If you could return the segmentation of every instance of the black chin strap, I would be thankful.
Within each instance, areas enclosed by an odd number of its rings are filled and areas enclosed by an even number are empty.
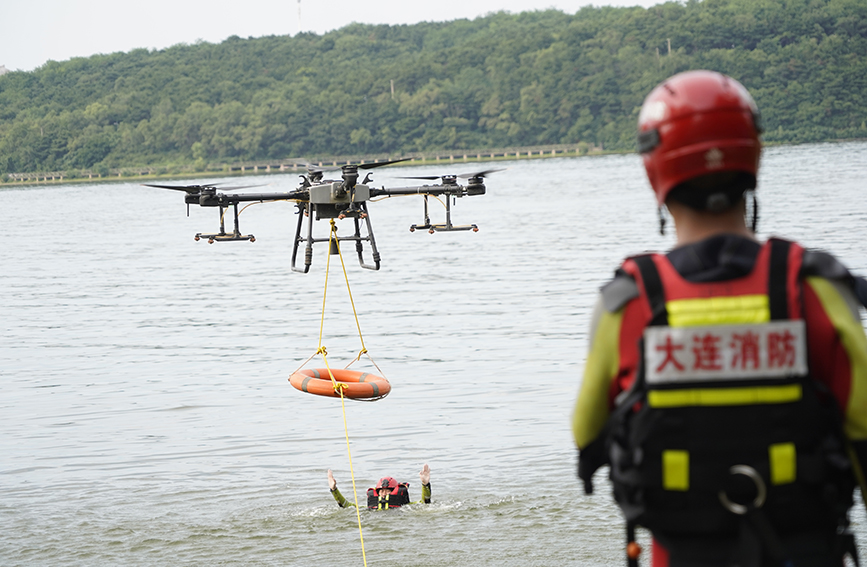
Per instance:
[[[757,198],[755,190],[751,191],[752,199],[752,218],[750,222],[750,227],[753,233],[755,233],[757,229],[758,219],[758,203]]]

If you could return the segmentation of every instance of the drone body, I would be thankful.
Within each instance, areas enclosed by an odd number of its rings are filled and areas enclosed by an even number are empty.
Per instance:
[[[403,161],[402,159],[364,164],[349,164],[341,166],[341,180],[324,180],[325,169],[308,166],[307,175],[303,175],[300,187],[294,191],[274,193],[227,193],[223,191],[247,188],[256,186],[226,187],[219,191],[215,184],[181,186],[159,185],[146,186],[185,191],[185,204],[206,207],[218,207],[220,216],[220,232],[207,234],[197,233],[195,240],[206,238],[211,243],[218,241],[256,241],[252,234],[245,235],[240,232],[238,204],[243,203],[294,201],[298,209],[298,220],[294,237],[291,264],[293,271],[308,273],[313,257],[313,245],[318,242],[331,242],[331,253],[335,253],[338,241],[355,241],[359,263],[364,269],[379,270],[380,257],[374,237],[367,205],[373,198],[412,195],[421,195],[424,199],[424,224],[410,226],[410,232],[421,229],[431,232],[478,230],[477,225],[453,225],[451,221],[451,205],[454,198],[486,194],[483,178],[498,169],[468,174],[424,177],[415,177],[409,179],[441,180],[439,184],[393,188],[377,188],[370,185],[371,173],[367,174],[361,184],[357,183],[360,169],[371,169]],[[446,222],[442,224],[431,224],[428,208],[429,196],[445,198]],[[332,219],[332,229],[329,237],[313,238],[313,222],[323,219]],[[353,219],[354,231],[352,235],[337,237],[334,219],[342,220],[349,218]],[[230,206],[234,211],[234,230],[230,233],[225,230],[224,216]],[[297,254],[302,243],[305,249],[304,267],[296,266]],[[364,257],[364,241],[370,245],[373,263],[367,263]],[[459,185],[458,178],[469,180],[466,185]],[[303,230],[305,217],[308,226]]]

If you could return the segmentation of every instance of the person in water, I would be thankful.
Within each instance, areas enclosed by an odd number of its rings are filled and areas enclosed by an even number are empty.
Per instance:
[[[430,469],[427,463],[419,473],[422,489],[422,499],[411,503],[408,488],[410,483],[398,483],[393,477],[384,477],[379,480],[376,486],[367,490],[367,509],[380,510],[398,508],[404,505],[422,503],[429,504],[431,500]],[[347,501],[337,488],[337,483],[330,468],[327,472],[330,491],[340,507],[355,506],[355,503]]]

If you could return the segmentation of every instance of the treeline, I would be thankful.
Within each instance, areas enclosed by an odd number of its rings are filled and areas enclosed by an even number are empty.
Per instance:
[[[31,72],[12,72],[0,77],[0,173],[44,171],[351,154],[398,154],[439,149],[479,148],[584,142],[609,149],[633,149],[638,108],[648,91],[666,76],[688,69],[707,68],[730,74],[750,88],[762,112],[766,141],[800,142],[867,136],[867,2],[860,0],[691,0],[641,8],[586,7],[572,15],[553,10],[516,14],[498,13],[471,20],[409,25],[351,25],[331,33],[242,39],[234,36],[219,44],[202,43],[50,62]]]

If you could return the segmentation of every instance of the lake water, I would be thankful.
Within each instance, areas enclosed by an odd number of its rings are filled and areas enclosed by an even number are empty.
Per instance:
[[[285,203],[252,206],[241,214],[241,228],[256,235],[256,243],[194,243],[193,234],[217,229],[217,212],[196,207],[187,219],[182,195],[128,182],[0,189],[3,310],[0,367],[0,565],[364,565],[355,511],[337,507],[327,489],[326,470],[332,468],[345,496],[353,498],[341,401],[300,393],[286,378],[317,350],[321,325],[331,367],[345,367],[361,347],[338,258],[332,256],[325,315],[321,315],[327,256],[319,244],[308,275],[289,270],[295,206]],[[597,494],[585,498],[575,475],[576,456],[568,427],[586,350],[588,320],[598,290],[626,254],[670,248],[674,235],[659,236],[653,198],[637,155],[510,161],[487,181],[488,195],[457,200],[452,221],[478,223],[479,233],[409,233],[409,225],[423,221],[421,198],[395,198],[371,204],[371,215],[383,262],[380,272],[359,269],[351,246],[344,245],[347,273],[365,346],[394,389],[378,403],[346,402],[345,421],[359,496],[383,474],[409,481],[411,497],[419,498],[418,470],[430,463],[434,503],[386,514],[361,512],[366,564],[383,566],[520,565],[623,566],[623,524],[601,476]],[[856,273],[867,274],[866,142],[767,148],[760,178],[760,236],[781,235],[833,252]],[[398,176],[458,173],[488,168],[491,164],[462,164],[449,167],[391,167],[375,171],[376,185],[404,185]],[[264,190],[293,190],[296,174],[244,179],[272,185]],[[863,554],[867,554],[867,521],[861,506],[853,514]]]

